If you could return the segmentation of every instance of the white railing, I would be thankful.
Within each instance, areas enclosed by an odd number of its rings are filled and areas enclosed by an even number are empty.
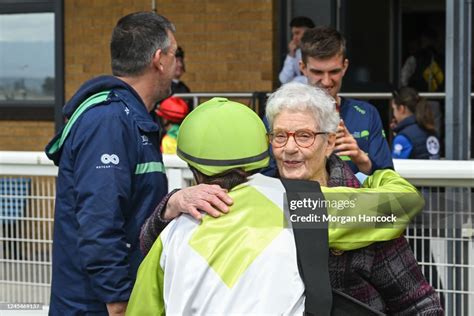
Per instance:
[[[48,157],[42,152],[30,152],[26,151],[22,152],[6,151],[0,151],[0,175],[21,176],[57,176],[58,169]],[[163,157],[169,184],[169,191],[170,191],[176,188],[181,188],[190,184],[193,178],[192,174],[185,162],[175,155],[163,155]]]
[[[249,92],[241,92],[219,93],[197,93],[194,92],[190,93],[180,93],[173,95],[179,97],[180,97],[186,100],[192,100],[193,107],[199,106],[203,99],[206,100],[215,97],[223,97],[231,99],[248,100],[247,104],[251,106],[254,110],[259,101],[255,99],[256,94]],[[353,98],[365,100],[390,100],[393,96],[391,92],[365,92],[361,93],[355,92],[343,92],[338,94],[340,97]],[[423,92],[419,95],[430,100],[442,100],[446,98],[446,93],[442,92],[430,93]],[[267,92],[263,92],[267,98],[271,93]],[[471,97],[474,97],[474,93],[471,93]],[[262,103],[258,106],[264,106]]]
[[[437,186],[474,187],[474,161],[430,160],[406,160],[394,159],[395,170],[415,185],[424,186]],[[57,175],[57,167],[46,156],[43,152],[26,152],[0,151],[0,175],[14,175],[53,176]],[[185,162],[175,155],[163,155],[164,163],[166,167],[169,183],[170,190],[186,186],[193,177]]]
[[[394,160],[395,169],[412,183],[420,188],[425,195],[428,206],[421,221],[412,228],[407,230],[406,236],[427,278],[445,300],[447,315],[474,315],[473,307],[468,304],[474,301],[474,241],[472,193],[474,185],[474,161],[424,160]],[[0,302],[37,302],[49,305],[49,293],[51,273],[51,253],[55,190],[55,181],[58,169],[42,152],[0,152]],[[174,155],[163,155],[169,183],[169,190],[189,186],[192,182],[192,175],[185,162]],[[458,216],[461,222],[451,226],[439,221],[440,216],[446,218]],[[457,194],[462,198],[451,206],[452,198],[442,202],[439,197],[445,198],[446,194]]]
[[[452,186],[457,187],[474,187],[474,160],[465,161],[443,160],[421,160],[399,159],[393,159],[395,170],[414,185],[419,186],[437,186],[448,187]]]

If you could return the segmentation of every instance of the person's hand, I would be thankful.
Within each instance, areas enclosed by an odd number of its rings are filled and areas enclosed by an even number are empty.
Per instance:
[[[397,120],[394,118],[392,118],[389,126],[391,130],[395,129],[398,124]]]
[[[108,303],[106,304],[109,316],[124,316],[126,311],[127,306],[127,302],[111,302],[113,303]]]
[[[293,40],[291,40],[288,45],[288,55],[292,57],[295,57],[296,51],[296,50],[298,47],[295,41]]]
[[[348,156],[357,166],[360,171],[366,174],[370,174],[372,163],[366,153],[360,149],[356,141],[347,128],[341,119],[336,136],[335,151],[338,156]]]
[[[200,185],[189,187],[182,189],[171,196],[167,204],[166,209],[162,217],[166,220],[170,220],[178,216],[182,213],[188,213],[199,221],[202,217],[200,211],[203,211],[214,217],[218,217],[230,211],[228,206],[232,205],[233,201],[227,193],[227,190],[223,189],[217,185],[212,185],[200,184]]]

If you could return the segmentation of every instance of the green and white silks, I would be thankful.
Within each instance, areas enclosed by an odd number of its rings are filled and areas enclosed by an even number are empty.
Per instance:
[[[229,194],[235,201],[228,214],[216,219],[205,215],[201,224],[189,216],[183,215],[171,222],[161,234],[140,266],[136,282],[127,309],[127,315],[162,315],[215,314],[219,315],[242,314],[282,314],[287,315],[302,314],[304,309],[304,285],[299,275],[293,233],[284,210],[284,187],[278,179],[270,178],[258,174],[251,177],[247,183],[235,187]],[[384,170],[376,172],[364,182],[364,188],[358,189],[343,187],[321,188],[325,196],[335,194],[342,199],[352,199],[356,193],[373,194],[373,198],[369,198],[361,204],[362,210],[352,209],[353,212],[369,213],[383,206],[408,221],[413,216],[423,207],[423,200],[414,187],[392,170]],[[368,227],[348,229],[329,223],[329,247],[345,250],[355,249],[369,245],[377,241],[390,240],[399,237],[404,230],[404,225],[395,225],[391,228]],[[405,194],[407,198],[388,198],[383,192]],[[339,210],[329,208],[327,213],[335,215]],[[383,213],[390,211],[384,208]]]

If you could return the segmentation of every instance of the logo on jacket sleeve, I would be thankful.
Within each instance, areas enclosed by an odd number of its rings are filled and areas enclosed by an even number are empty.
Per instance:
[[[403,149],[403,145],[399,143],[398,143],[394,145],[394,153],[397,155],[401,155],[401,153]]]
[[[363,115],[365,115],[366,111],[357,105],[354,105],[354,109]]]
[[[119,157],[115,154],[110,154],[112,155],[107,154],[103,154],[101,157],[101,161],[103,164],[107,164],[111,163],[115,165],[117,165],[119,162]]]
[[[440,149],[440,145],[438,139],[434,136],[429,136],[426,141],[426,146],[427,150],[431,155],[435,155],[439,154]]]
[[[101,155],[100,160],[102,164],[103,165],[100,165],[96,166],[96,169],[101,169],[110,168],[118,165],[120,161],[119,157],[115,154],[109,154],[105,153]]]

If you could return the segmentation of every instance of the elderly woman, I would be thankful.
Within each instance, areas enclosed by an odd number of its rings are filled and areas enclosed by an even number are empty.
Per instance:
[[[267,103],[266,115],[271,129],[269,135],[280,177],[284,178],[312,180],[317,181],[323,186],[340,186],[359,187],[359,183],[350,169],[333,153],[339,116],[334,107],[334,100],[322,90],[299,83],[291,83],[283,86],[271,95]],[[443,315],[439,299],[434,290],[426,281],[406,240],[403,236],[394,240],[375,243],[359,250],[345,251],[331,250],[329,261],[331,286],[367,304],[373,308],[392,315]],[[374,176],[384,171],[376,171]]]
[[[313,293],[299,275],[297,252],[298,230],[286,229],[284,194],[293,181],[274,179],[255,173],[268,164],[268,142],[265,128],[259,117],[246,106],[223,98],[215,98],[202,104],[186,118],[180,128],[177,155],[188,163],[197,183],[217,184],[227,189],[234,202],[231,213],[217,220],[206,215],[200,223],[188,215],[180,216],[167,226],[160,235],[140,267],[137,278],[127,309],[127,315],[159,315],[163,314],[188,315],[249,315],[301,315],[304,311],[319,315],[328,315],[327,311],[334,307],[332,315],[339,315],[336,310],[343,305],[355,315],[367,315],[367,308],[357,314],[358,304],[350,304],[334,295],[334,303],[320,298],[330,297],[331,289],[327,267],[327,234],[325,230],[310,230],[319,234],[313,240],[320,241],[321,247],[311,247],[311,255],[317,254],[316,261],[321,264],[321,269],[309,269],[316,273],[318,289]],[[308,192],[318,190],[318,185],[311,181],[298,181],[299,189]],[[325,191],[347,191],[347,188],[325,188]],[[360,232],[353,230],[355,240]],[[321,282],[324,275],[327,282]]]
[[[359,227],[354,229],[329,229],[329,244],[332,248],[329,267],[332,288],[340,290],[378,310],[397,315],[441,315],[442,311],[438,298],[433,289],[424,279],[404,238],[374,244],[374,241],[395,239],[403,229],[393,230],[390,237],[380,229],[368,229]],[[339,117],[334,107],[334,100],[323,91],[303,84],[291,83],[282,87],[271,96],[267,105],[267,114],[271,128],[269,136],[277,162],[279,173],[282,178],[309,180],[318,181],[324,188],[323,192],[337,191],[336,186],[358,188],[360,184],[351,171],[338,157],[332,154]],[[367,191],[381,189],[390,192],[413,192],[415,189],[391,170],[376,171],[363,185],[375,189],[362,189]],[[173,218],[177,214],[167,214],[168,210],[180,207],[165,207],[169,194],[142,228],[142,250],[146,253],[152,246],[162,227],[161,218]],[[378,204],[377,199],[370,199],[367,203]],[[345,188],[341,191],[355,192],[355,189]],[[401,203],[405,203],[411,197],[407,196]],[[363,246],[369,247],[352,251]],[[394,236],[393,231],[399,232]]]

